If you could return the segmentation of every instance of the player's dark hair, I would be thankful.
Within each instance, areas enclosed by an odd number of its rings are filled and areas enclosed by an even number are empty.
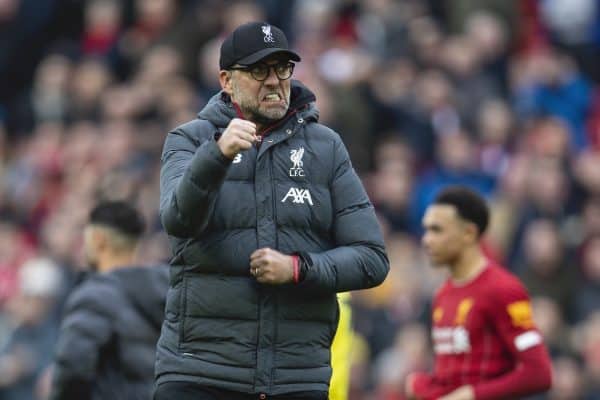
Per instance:
[[[103,201],[94,207],[90,214],[89,223],[95,225],[99,225],[111,228],[123,234],[137,239],[144,233],[145,227],[145,223],[143,217],[135,208],[125,201]]]
[[[434,204],[444,204],[454,206],[459,216],[464,219],[475,224],[478,229],[478,235],[480,236],[486,231],[489,221],[489,209],[483,197],[474,191],[464,186],[455,185],[447,187],[438,194],[434,200]]]

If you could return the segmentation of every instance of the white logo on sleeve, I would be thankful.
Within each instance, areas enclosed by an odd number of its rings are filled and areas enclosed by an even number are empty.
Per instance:
[[[543,341],[542,337],[540,333],[536,331],[527,331],[515,337],[514,342],[516,348],[520,351],[524,351],[530,348],[542,343]]]
[[[290,159],[293,164],[289,171],[289,177],[303,177],[305,176],[303,168],[303,163],[302,159],[304,154],[304,148],[300,147],[299,149],[292,149],[290,152]]]
[[[292,198],[292,203],[299,204],[304,204],[305,199],[311,207],[313,205],[312,198],[309,189],[302,189],[291,187],[281,202],[287,202],[288,198]]]
[[[271,26],[269,25],[263,25],[262,27],[262,31],[264,35],[264,42],[267,43],[274,43],[275,41],[271,31]]]
[[[240,163],[242,160],[242,155],[241,153],[237,153],[235,157],[232,162],[234,164]]]

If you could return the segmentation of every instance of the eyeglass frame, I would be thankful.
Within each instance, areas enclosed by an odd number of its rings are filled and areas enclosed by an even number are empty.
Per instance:
[[[230,70],[237,70],[247,72],[251,75],[254,80],[261,82],[267,80],[270,75],[272,69],[275,73],[276,77],[280,80],[287,80],[291,78],[293,74],[295,66],[295,62],[287,61],[285,62],[280,62],[273,64],[268,64],[263,62],[259,62],[248,66],[235,66],[227,68]],[[254,68],[258,66],[262,66],[266,67],[267,73],[263,79],[257,79],[255,75],[252,71],[253,67]],[[283,65],[288,67],[290,71],[289,76],[285,78],[280,77],[279,73],[277,71],[276,67]]]

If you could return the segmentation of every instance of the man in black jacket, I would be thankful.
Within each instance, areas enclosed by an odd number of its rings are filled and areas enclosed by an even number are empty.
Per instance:
[[[84,244],[89,264],[95,272],[75,288],[67,300],[56,351],[50,400],[126,400],[149,399],[153,390],[155,350],[164,314],[164,304],[168,283],[168,270],[165,266],[143,267],[134,265],[136,245],[144,230],[144,222],[140,214],[126,202],[103,202],[94,208],[84,232]]]
[[[331,372],[330,347],[336,329],[339,311],[335,293],[372,287],[381,283],[387,275],[389,264],[374,210],[349,160],[348,153],[338,134],[319,123],[314,94],[290,77],[300,57],[289,49],[284,32],[267,23],[248,23],[237,28],[221,45],[219,80],[222,88],[199,114],[199,118],[170,131],[163,148],[161,176],[161,218],[174,252],[164,323],[157,350],[155,399],[326,399]]]

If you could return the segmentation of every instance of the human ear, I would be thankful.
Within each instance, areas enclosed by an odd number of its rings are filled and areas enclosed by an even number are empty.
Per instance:
[[[219,80],[222,90],[226,93],[231,96],[232,92],[232,71],[222,70],[219,73]]]

